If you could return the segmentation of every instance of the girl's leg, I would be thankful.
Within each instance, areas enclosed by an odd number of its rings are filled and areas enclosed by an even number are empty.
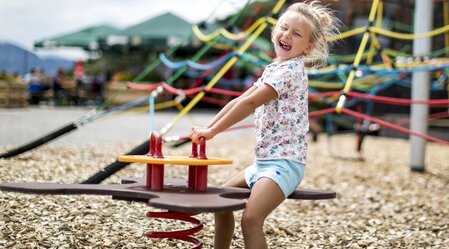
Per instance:
[[[234,232],[235,225],[233,212],[223,212],[219,213],[215,213],[215,228],[214,247],[215,249],[230,248],[230,246]],[[247,187],[247,185],[244,176],[244,171],[241,172],[228,181],[224,186],[229,187]]]
[[[263,230],[263,225],[266,218],[275,208],[285,200],[285,195],[277,184],[273,180],[263,177],[257,181],[253,187],[245,209],[242,216],[242,230],[246,249],[262,249],[267,247],[265,236]]]

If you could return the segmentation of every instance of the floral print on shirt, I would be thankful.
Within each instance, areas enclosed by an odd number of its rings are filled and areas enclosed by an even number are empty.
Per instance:
[[[256,109],[254,115],[254,124],[256,139],[256,146],[255,151],[257,159],[288,159],[300,162],[306,164],[307,145],[306,136],[309,128],[308,115],[308,91],[307,84],[308,80],[304,68],[304,63],[300,56],[280,63],[274,62],[267,66],[262,75],[254,84],[257,88],[264,84],[269,84],[278,94],[278,98],[270,101]]]

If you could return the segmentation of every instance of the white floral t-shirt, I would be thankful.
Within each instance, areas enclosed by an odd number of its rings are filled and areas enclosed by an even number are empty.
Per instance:
[[[254,114],[256,142],[255,154],[258,160],[281,159],[288,159],[306,164],[307,145],[306,136],[309,128],[308,115],[308,91],[307,84],[308,80],[304,68],[304,63],[301,57],[296,57],[281,63],[274,62],[267,66],[262,75],[253,85],[259,87],[263,84],[269,84],[278,94],[278,98],[272,100],[256,109]]]

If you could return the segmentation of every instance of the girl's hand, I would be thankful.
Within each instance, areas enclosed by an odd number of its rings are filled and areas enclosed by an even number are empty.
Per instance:
[[[212,139],[215,135],[211,128],[198,127],[194,126],[195,127],[192,127],[189,133],[189,137],[193,140],[191,141],[197,143],[201,142],[199,140],[200,137],[205,137],[206,140]]]

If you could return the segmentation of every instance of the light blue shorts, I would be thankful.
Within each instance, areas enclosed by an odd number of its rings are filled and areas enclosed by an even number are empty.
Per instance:
[[[286,159],[276,159],[274,160],[256,160],[253,165],[248,166],[245,170],[245,180],[250,189],[254,186],[254,185],[260,178],[264,177],[268,178],[272,180],[280,187],[284,194],[286,198],[294,192],[299,185],[303,178],[304,174],[305,165],[301,163]]]

